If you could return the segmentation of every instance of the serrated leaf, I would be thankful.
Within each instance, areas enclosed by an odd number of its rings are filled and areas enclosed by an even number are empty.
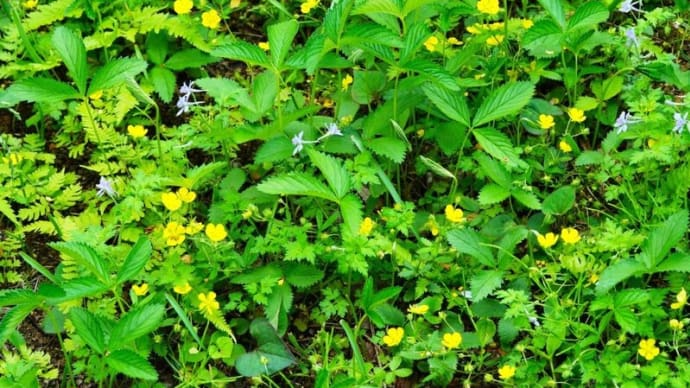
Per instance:
[[[519,157],[514,148],[509,137],[502,133],[492,128],[484,127],[472,131],[473,135],[484,151],[495,158],[499,161],[506,164],[512,168],[522,166],[524,163]]]
[[[79,92],[69,85],[65,83],[52,79],[46,78],[30,78],[17,81],[6,89],[8,99],[12,102],[26,101],[30,102],[53,103],[59,102],[64,100],[81,98]]]
[[[523,189],[514,189],[511,193],[514,198],[519,202],[525,206],[531,209],[536,210],[541,210],[542,206],[539,200],[534,193],[522,190]]]
[[[357,234],[362,220],[362,205],[360,200],[354,194],[348,194],[339,201],[340,210],[343,218],[343,227],[353,236]]]
[[[296,20],[292,19],[286,21],[270,25],[267,30],[269,44],[271,55],[271,59],[274,66],[279,69],[281,68],[290,49],[294,38],[297,33],[299,26],[298,22]]]
[[[609,11],[603,4],[598,1],[587,1],[577,8],[575,12],[568,22],[567,30],[568,34],[577,29],[582,28],[594,29],[598,24],[607,20],[609,16]]]
[[[624,280],[632,276],[642,273],[644,269],[643,265],[634,259],[624,259],[605,268],[596,284],[596,290],[597,294],[603,294]]]
[[[363,43],[374,44],[379,44],[385,46],[401,48],[404,43],[396,33],[383,26],[372,23],[358,23],[353,25],[348,25],[347,31],[345,30],[341,39],[341,44],[356,46]]]
[[[0,346],[4,346],[5,341],[8,339],[21,323],[34,309],[39,304],[32,301],[31,303],[21,304],[15,306],[6,311],[0,321]]]
[[[541,5],[558,25],[563,29],[564,29],[566,25],[565,12],[561,0],[538,0]]]
[[[424,41],[428,38],[430,34],[429,30],[424,23],[415,23],[406,31],[403,37],[403,46],[400,51],[400,62],[404,63],[414,58]]]
[[[458,252],[466,254],[478,260],[482,264],[491,267],[496,267],[496,261],[490,248],[484,244],[481,238],[477,232],[470,228],[465,228],[463,229],[454,229],[447,233],[447,238],[449,242]]]
[[[164,305],[158,304],[148,304],[129,311],[121,318],[113,328],[108,346],[110,350],[117,349],[146,334],[158,328],[159,325],[164,316],[165,312]]]
[[[20,225],[12,208],[10,204],[4,198],[0,198],[0,214],[2,214],[6,217],[13,223],[17,226],[19,226]]]
[[[140,59],[134,58],[118,58],[109,62],[105,65],[97,70],[94,75],[89,86],[88,94],[114,87],[133,79],[137,75],[147,69],[147,62]]]
[[[476,112],[473,121],[473,126],[478,127],[491,121],[517,113],[521,109],[528,104],[534,93],[534,84],[527,82],[517,82],[504,85],[491,93],[482,103]]]
[[[124,262],[117,275],[117,283],[119,284],[126,281],[131,280],[141,271],[149,259],[152,253],[152,246],[150,241],[145,236],[141,236],[129,252]]]
[[[615,295],[614,302],[615,308],[621,307],[625,307],[646,302],[650,297],[649,293],[645,290],[632,288],[623,290]]]
[[[539,58],[548,57],[553,57],[559,54],[562,50],[562,41],[564,37],[563,33],[559,27],[552,20],[542,20],[537,22],[523,35],[522,42],[523,46],[533,55]]]
[[[252,86],[254,105],[255,109],[249,109],[258,115],[264,114],[273,108],[276,97],[279,91],[278,88],[278,83],[275,74],[270,71],[265,71],[254,78],[254,81]]]
[[[308,149],[307,152],[313,164],[318,168],[329,184],[330,188],[335,194],[338,199],[343,197],[351,190],[349,175],[344,163],[333,157],[312,149]]]
[[[283,273],[288,284],[300,288],[305,288],[313,285],[322,279],[324,275],[324,272],[317,268],[309,264],[290,262],[283,269]]]
[[[109,288],[99,280],[93,277],[87,277],[85,278],[79,278],[62,282],[61,287],[65,294],[59,296],[49,297],[48,302],[52,304],[56,304],[80,298],[91,296],[95,296],[100,294]]]
[[[666,272],[671,271],[686,272],[684,273],[690,272],[690,255],[683,253],[678,252],[671,255],[656,266],[654,272]]]
[[[105,341],[105,337],[99,321],[94,315],[94,314],[82,308],[72,308],[69,313],[70,315],[70,319],[74,326],[77,334],[81,337],[81,339],[93,349],[100,354],[104,353],[106,348]]]
[[[402,18],[401,10],[398,4],[395,0],[367,0],[354,9],[352,13],[353,15],[357,15],[362,14],[367,15],[375,13],[381,13],[398,17]]]
[[[316,178],[305,173],[297,172],[270,177],[257,186],[258,190],[266,194],[283,195],[300,195],[317,197],[336,202],[338,199],[332,191],[324,184]]]
[[[478,302],[484,299],[492,292],[500,287],[503,281],[504,271],[481,271],[481,272],[473,276],[470,282],[470,287],[471,289],[473,302]]]
[[[223,45],[216,48],[211,51],[211,55],[218,57],[226,58],[244,62],[250,65],[255,65],[267,68],[271,67],[267,56],[258,46],[242,41],[237,41],[235,42]]]
[[[493,159],[484,153],[477,153],[473,156],[478,162],[482,172],[495,183],[509,190],[512,186],[513,179],[511,175],[502,164],[500,164],[497,160]]]
[[[467,127],[470,127],[470,112],[464,97],[459,90],[452,92],[440,86],[432,84],[427,84],[422,88],[425,94],[434,105],[449,118]]]
[[[60,26],[55,29],[51,39],[53,46],[61,57],[67,69],[70,76],[77,86],[78,91],[83,95],[86,90],[86,84],[88,73],[86,54],[86,49],[82,40],[74,31],[64,26]]]
[[[175,83],[176,79],[174,73],[168,69],[156,66],[149,73],[150,78],[155,90],[158,94],[163,102],[167,103],[171,102],[176,87]]]
[[[117,372],[133,378],[154,381],[158,380],[158,374],[154,367],[145,359],[133,351],[125,349],[122,349],[111,352],[105,359],[110,367]]]
[[[660,262],[683,237],[688,229],[688,212],[684,210],[671,216],[660,226],[654,229],[650,234],[642,249],[643,254],[641,256],[646,267],[649,271],[654,268],[658,262]]]
[[[21,289],[6,289],[4,290],[0,290],[0,307],[28,303],[37,298],[37,295],[33,292],[29,290]]]
[[[179,71],[190,68],[200,68],[208,64],[219,61],[217,59],[197,49],[186,49],[184,50],[180,50],[176,52],[169,58],[165,62],[165,67],[174,71]]]
[[[596,151],[584,151],[579,155],[575,161],[575,165],[577,166],[592,165],[596,165],[600,164],[604,160],[604,156],[600,152]]]
[[[389,137],[378,137],[380,138],[371,139],[366,141],[366,146],[377,155],[383,156],[398,164],[402,163],[404,160],[407,147],[405,142],[397,138]]]
[[[628,308],[624,308],[620,309],[614,309],[614,317],[616,321],[621,327],[624,331],[633,334],[637,332],[637,324],[639,320],[632,310]]]
[[[235,102],[247,109],[254,110],[254,105],[249,96],[246,89],[239,85],[236,81],[224,78],[203,78],[195,80],[195,84],[204,90],[207,94],[215,99],[218,104],[225,105]]]
[[[289,158],[292,154],[294,147],[289,139],[283,136],[279,136],[265,142],[260,146],[255,155],[255,163],[260,164],[270,162],[282,161]]]
[[[576,197],[575,189],[571,186],[563,186],[552,193],[544,199],[542,206],[542,211],[548,215],[560,215],[564,214],[571,209],[574,204]]]
[[[423,59],[413,59],[403,65],[406,70],[416,72],[419,76],[447,89],[453,91],[459,91],[460,89],[454,77],[449,72],[439,65],[433,62]]]
[[[503,187],[497,184],[489,183],[483,187],[480,191],[478,199],[481,205],[490,205],[502,202],[504,200],[509,197],[511,193],[510,190]]]
[[[89,245],[79,242],[56,242],[48,244],[53,248],[63,254],[68,256],[77,262],[77,263],[97,277],[103,284],[109,284],[109,273],[104,259]]]

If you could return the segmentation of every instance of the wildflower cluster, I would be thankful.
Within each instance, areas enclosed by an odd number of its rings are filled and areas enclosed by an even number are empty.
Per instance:
[[[294,147],[292,155],[294,156],[303,150],[305,144],[317,144],[322,141],[331,136],[343,136],[343,135],[336,123],[330,123],[326,125],[326,133],[321,136],[315,140],[311,141],[305,140],[303,139],[304,135],[304,131],[300,131],[297,135],[293,136],[291,141]]]
[[[193,88],[194,81],[188,83],[183,83],[179,90],[180,96],[176,104],[177,108],[179,109],[176,116],[179,116],[183,113],[188,113],[192,106],[204,103],[199,101],[194,101],[190,102],[190,99],[194,93],[203,92],[202,90]]]

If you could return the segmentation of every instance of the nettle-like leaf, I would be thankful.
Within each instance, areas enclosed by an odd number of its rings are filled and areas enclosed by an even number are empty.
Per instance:
[[[491,121],[517,113],[521,109],[528,104],[534,93],[534,85],[529,82],[517,82],[504,85],[492,92],[488,97],[484,99],[478,110],[476,112],[472,123],[474,127],[478,127]]]
[[[88,71],[86,56],[86,49],[82,40],[74,31],[64,26],[59,26],[54,31],[51,41],[54,47],[58,52],[67,68],[69,75],[75,83],[80,93],[84,94],[86,90],[86,86]]]
[[[653,269],[671,250],[683,237],[687,231],[688,227],[688,212],[685,210],[676,213],[670,217],[660,226],[654,229],[650,234],[646,242],[643,246],[641,255],[642,261],[648,270]]]
[[[343,227],[353,235],[356,235],[363,218],[362,215],[362,204],[358,197],[353,194],[348,194],[339,201],[340,210],[343,218]]]
[[[582,4],[575,12],[568,22],[567,27],[568,32],[583,28],[591,29],[595,28],[598,24],[607,20],[609,16],[609,11],[600,1],[587,1]]]
[[[539,200],[535,194],[521,189],[515,189],[510,193],[516,200],[525,206],[531,209],[536,210],[541,210],[542,206]]]
[[[105,337],[101,323],[97,317],[91,312],[82,308],[72,308],[70,311],[70,319],[74,326],[77,333],[85,343],[86,343],[93,349],[100,354],[104,353],[106,349]]]
[[[0,346],[3,346],[5,342],[27,316],[37,307],[40,302],[40,298],[36,298],[36,300],[14,306],[5,312],[0,322]]]
[[[143,268],[149,259],[152,253],[152,246],[150,241],[144,236],[142,236],[131,249],[117,275],[117,282],[120,283],[133,279]]]
[[[511,194],[510,190],[505,188],[502,186],[493,183],[489,183],[481,188],[478,198],[480,204],[485,206],[490,205],[496,204],[501,202],[508,198]]]
[[[71,86],[63,82],[48,78],[41,78],[39,77],[20,80],[11,85],[7,90],[7,94],[8,102],[12,104],[22,101],[45,103],[54,103],[70,99],[75,99],[80,98],[80,93]]]
[[[432,84],[428,84],[423,87],[424,93],[435,106],[449,118],[461,124],[466,127],[470,127],[470,113],[465,98],[460,91],[451,91],[437,85]]]
[[[165,314],[165,310],[164,305],[158,304],[148,304],[141,307],[138,307],[126,313],[117,323],[113,328],[108,347],[110,350],[118,349],[132,341],[158,328],[159,325]]]
[[[383,156],[398,164],[402,163],[404,160],[407,148],[406,143],[398,138],[390,137],[379,137],[377,138],[366,140],[366,146],[377,155]]]
[[[57,250],[61,253],[68,256],[77,262],[77,263],[97,277],[103,284],[108,284],[109,280],[109,272],[105,260],[95,249],[88,245],[80,242],[57,242],[49,244],[51,247]]]
[[[117,372],[133,378],[154,381],[158,380],[158,374],[155,368],[147,360],[131,350],[121,349],[109,353],[105,359],[108,365]]]
[[[561,0],[538,0],[541,5],[558,25],[563,29],[565,28],[566,24],[565,10],[564,9]]]
[[[320,171],[327,181],[331,189],[339,199],[345,196],[351,189],[349,174],[344,165],[344,163],[333,157],[309,148],[307,152],[312,162]]]
[[[496,261],[491,250],[482,240],[481,236],[474,230],[470,228],[465,228],[463,229],[455,229],[447,233],[447,238],[450,244],[459,252],[469,255],[477,260],[484,265],[491,267],[496,267]]]
[[[144,71],[147,67],[146,61],[135,58],[119,58],[109,62],[97,70],[94,74],[89,87],[88,94],[107,89],[120,85],[133,78]]]
[[[472,294],[472,298],[474,302],[478,302],[484,299],[491,293],[500,287],[503,281],[504,271],[482,271],[471,278],[470,287]]]
[[[564,214],[571,209],[575,202],[576,196],[575,189],[571,186],[564,186],[551,193],[548,197],[544,199],[542,207],[543,212],[548,215],[560,215]]]
[[[299,28],[299,24],[296,20],[292,19],[287,21],[286,21],[269,26],[267,31],[272,63],[275,67],[279,69],[281,68],[290,49],[294,38]]]
[[[644,266],[635,259],[629,258],[620,261],[608,266],[601,274],[599,279],[596,284],[596,290],[598,294],[603,294],[621,282],[630,277],[644,273]]]
[[[472,131],[473,135],[484,151],[506,165],[512,168],[525,166],[525,162],[520,159],[512,144],[510,138],[506,135],[492,128],[484,127]]]
[[[258,46],[242,41],[238,41],[220,46],[211,51],[211,55],[218,57],[226,58],[244,62],[250,65],[255,65],[267,68],[271,67],[267,56]]]
[[[319,281],[324,277],[324,272],[321,270],[311,265],[302,263],[290,262],[283,267],[283,273],[288,284],[300,288],[305,288],[313,285]]]
[[[542,20],[535,23],[522,37],[522,44],[531,54],[540,58],[547,57],[553,57],[559,54],[562,50],[562,41],[564,37],[563,31],[552,20]]]
[[[337,197],[326,185],[316,178],[305,173],[297,172],[270,177],[257,186],[258,190],[266,194],[283,195],[298,195],[311,196],[326,199],[335,202],[339,201]]]

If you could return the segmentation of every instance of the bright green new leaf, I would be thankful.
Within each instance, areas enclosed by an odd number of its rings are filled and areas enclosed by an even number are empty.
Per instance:
[[[0,321],[0,346],[3,346],[5,342],[18,327],[21,323],[34,309],[40,302],[40,300],[33,301],[23,304],[19,304],[6,311]]]
[[[596,290],[597,294],[603,294],[624,280],[632,276],[640,274],[644,272],[644,266],[639,262],[637,260],[628,258],[617,262],[605,268],[596,284]]]
[[[534,93],[534,84],[527,82],[516,82],[507,84],[493,91],[482,103],[476,112],[472,123],[475,128],[494,120],[515,114],[526,105],[528,104]]]
[[[0,307],[22,304],[30,302],[36,298],[36,294],[30,290],[22,289],[5,289],[0,291]]]
[[[339,201],[340,210],[343,218],[343,227],[353,235],[357,234],[363,218],[361,209],[362,205],[360,200],[353,194],[348,194]]]
[[[607,20],[609,16],[609,11],[600,1],[587,1],[582,4],[575,12],[568,22],[567,29],[568,33],[581,28],[594,29],[598,24]]]
[[[158,380],[158,374],[156,370],[147,360],[131,350],[123,349],[122,349],[111,352],[105,359],[109,366],[115,371],[130,377],[143,380],[154,381]]]
[[[563,186],[552,193],[544,199],[542,207],[543,212],[548,215],[562,215],[571,209],[574,204],[576,197],[575,189],[571,186]]]
[[[140,272],[148,261],[152,253],[152,246],[150,241],[145,236],[141,236],[139,239],[131,249],[117,275],[117,283],[119,284],[132,279]]]
[[[273,64],[277,69],[281,69],[292,44],[293,39],[297,33],[299,26],[298,22],[293,19],[268,26],[268,38],[271,55],[271,59]]]
[[[380,138],[371,139],[366,142],[366,146],[377,155],[383,156],[398,164],[402,163],[404,161],[407,147],[405,141],[392,137],[378,137]]]
[[[676,245],[677,245],[686,233],[688,228],[688,212],[684,210],[671,216],[660,226],[654,229],[649,235],[648,239],[642,248],[642,253],[641,257],[645,266],[648,270],[652,270],[671,250]]]
[[[359,15],[361,14],[368,15],[376,13],[381,13],[391,15],[400,18],[402,17],[402,12],[396,0],[367,0],[359,4],[353,11],[352,14],[355,15]]]
[[[512,145],[510,138],[504,134],[492,128],[486,127],[473,130],[472,132],[476,140],[480,144],[484,151],[509,167],[513,168],[522,166],[524,163],[519,157]]]
[[[270,177],[257,186],[258,190],[267,194],[282,195],[300,195],[317,197],[329,200],[335,202],[339,201],[337,196],[324,184],[316,178],[305,173],[297,172]]]
[[[258,46],[242,41],[237,41],[235,42],[223,45],[216,48],[211,51],[211,55],[218,57],[226,58],[244,62],[250,65],[255,65],[267,68],[271,67],[267,56]]]
[[[55,242],[48,245],[57,250],[61,253],[73,259],[79,265],[86,269],[94,275],[104,284],[109,284],[110,280],[110,275],[104,258],[92,247],[84,243],[71,241],[72,242]]]
[[[338,199],[342,198],[351,190],[349,174],[345,166],[344,162],[333,157],[312,149],[308,149],[307,152],[312,162],[320,171],[327,181],[331,189],[335,194]]]
[[[118,349],[128,344],[132,341],[158,328],[159,325],[164,316],[165,311],[164,305],[158,304],[148,304],[141,307],[137,307],[123,315],[113,328],[108,346],[110,350]]]
[[[133,79],[137,75],[147,69],[147,62],[136,58],[119,58],[109,62],[97,70],[94,75],[89,86],[88,94],[114,87]]]
[[[507,189],[502,186],[493,183],[489,183],[483,187],[480,191],[478,199],[480,204],[484,206],[499,203],[509,197],[511,193],[509,189]]]
[[[72,308],[69,313],[71,322],[72,322],[79,337],[93,349],[100,354],[102,354],[106,351],[105,337],[100,320],[91,312],[82,308]]]
[[[503,281],[504,272],[494,270],[492,271],[482,271],[472,277],[470,283],[470,287],[472,294],[472,299],[474,303],[482,300],[488,296],[492,292],[500,287]]]
[[[218,61],[219,60],[197,49],[185,49],[176,52],[169,58],[165,62],[165,67],[171,70],[176,71],[192,68],[198,68]]]
[[[470,127],[470,112],[465,98],[460,91],[450,91],[440,86],[429,83],[424,86],[423,90],[425,94],[434,105],[449,118],[467,127]]]
[[[474,230],[470,228],[465,228],[463,229],[454,229],[447,233],[447,238],[449,242],[458,252],[466,254],[478,260],[482,264],[489,267],[496,267],[496,260],[491,250],[482,240],[479,234]]]
[[[30,102],[49,103],[59,102],[64,100],[81,98],[79,92],[69,85],[65,83],[49,78],[29,78],[18,81],[14,83],[6,89],[8,99],[12,102],[26,101]]]
[[[539,200],[535,194],[521,189],[515,189],[510,193],[516,200],[525,206],[533,210],[541,210],[542,206]]]
[[[86,53],[86,49],[82,39],[72,30],[64,26],[58,26],[54,32],[51,41],[54,47],[58,52],[67,68],[69,75],[75,83],[79,92],[83,95],[85,94],[88,71]]]
[[[562,4],[561,0],[538,0],[540,4],[544,7],[547,12],[552,18],[558,24],[562,30],[565,29],[566,24],[565,11]]]
[[[148,73],[155,90],[158,94],[163,102],[168,103],[172,101],[176,86],[175,84],[176,78],[174,73],[166,68],[156,66]]]
[[[542,20],[537,22],[528,30],[524,34],[522,38],[522,45],[533,55],[540,58],[546,57],[548,58],[553,57],[561,53],[562,49],[562,42],[564,35],[560,28],[552,20]]]

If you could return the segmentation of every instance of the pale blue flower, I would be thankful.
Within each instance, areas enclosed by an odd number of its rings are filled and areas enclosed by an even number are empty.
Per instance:
[[[180,116],[183,113],[188,113],[191,106],[201,104],[204,102],[190,102],[189,100],[190,94],[186,94],[181,96],[180,96],[176,104],[177,108],[179,108],[178,112],[177,112],[176,116]]]
[[[336,123],[330,123],[325,126],[327,132],[316,140],[318,142],[328,137],[333,136],[343,136],[342,132],[341,132]]]
[[[292,154],[293,156],[297,154],[302,150],[305,143],[303,139],[304,132],[300,131],[298,134],[293,137],[291,141],[294,147],[295,147]]]
[[[676,112],[673,117],[675,122],[673,129],[674,132],[679,133],[687,126],[687,121],[688,115],[687,111],[686,113],[682,115],[678,112]]]
[[[640,120],[635,119],[630,113],[623,111],[616,120],[614,124],[614,129],[616,129],[616,134],[620,134],[627,131],[629,125],[639,122]]]
[[[189,83],[183,83],[179,90],[179,93],[183,95],[189,95],[196,92],[202,92],[204,91],[200,89],[196,89],[192,87],[194,85],[194,81],[189,81]]]
[[[117,196],[117,192],[113,189],[111,182],[107,179],[103,177],[100,177],[100,180],[96,187],[98,189],[97,196],[102,196],[105,194],[112,198],[116,197]]]
[[[641,12],[642,2],[642,0],[636,0],[638,1],[630,0],[624,0],[620,5],[618,9],[620,12],[625,13],[629,13],[633,11],[640,12]]]
[[[626,42],[626,46],[633,46],[637,48],[641,47],[640,46],[640,43],[638,38],[635,33],[635,31],[633,27],[631,27],[625,30]]]

